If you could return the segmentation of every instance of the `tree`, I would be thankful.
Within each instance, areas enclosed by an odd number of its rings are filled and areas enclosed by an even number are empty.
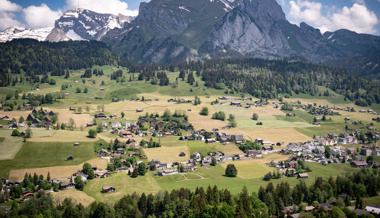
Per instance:
[[[25,132],[25,138],[31,138],[33,134],[32,130],[28,127]]]
[[[122,118],[124,118],[125,114],[126,113],[122,112],[121,113]]]
[[[235,116],[232,114],[230,114],[229,117],[229,126],[233,128],[237,126],[237,124],[235,120]]]
[[[87,105],[85,109],[88,114],[90,111],[90,107],[88,106]]]
[[[97,134],[97,132],[95,130],[91,129],[88,131],[88,137],[91,138],[96,138]]]
[[[78,87],[77,86],[76,93],[81,93],[81,89]]]
[[[83,107],[78,107],[77,109],[77,113],[81,114],[83,109],[81,108]]]
[[[226,169],[225,171],[225,175],[229,177],[236,177],[238,172],[237,171],[237,170],[234,164],[228,164]]]
[[[88,92],[88,88],[86,87],[83,92],[83,93],[87,93]]]
[[[212,158],[211,164],[212,166],[216,166],[217,164],[217,162],[215,158]]]
[[[138,167],[138,171],[139,175],[144,176],[146,173],[146,166],[144,162],[140,162],[142,163],[139,163]]]
[[[104,86],[105,84],[104,80],[102,80],[101,85]]]
[[[208,107],[203,107],[200,113],[200,114],[204,116],[208,116],[209,114],[209,112]]]
[[[84,183],[82,179],[81,180],[81,176],[76,176],[74,180],[75,182],[75,188],[81,191],[83,191],[84,187]]]
[[[15,129],[12,131],[11,137],[12,136],[19,136],[20,134],[19,130]]]
[[[23,116],[20,116],[19,121],[19,123],[23,123],[25,120]]]
[[[135,167],[132,173],[131,177],[135,178],[138,177],[138,171]]]
[[[254,113],[252,117],[253,120],[258,120],[258,114],[256,113]]]
[[[91,164],[90,164],[86,162],[85,164],[84,162],[83,169],[83,173],[87,175],[88,175],[87,179],[93,179],[94,177],[94,170],[92,168]]]
[[[103,132],[103,127],[102,123],[98,123],[96,129],[97,132],[99,133]]]
[[[326,158],[330,158],[331,156],[331,150],[329,146],[325,146],[325,156]]]

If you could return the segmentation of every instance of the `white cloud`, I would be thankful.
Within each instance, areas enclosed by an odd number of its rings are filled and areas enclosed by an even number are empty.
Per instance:
[[[23,8],[15,3],[13,3],[7,0],[0,0],[0,6],[1,4],[0,11],[1,12],[6,11],[10,12],[14,12],[19,11]]]
[[[0,31],[1,31],[9,27],[14,26],[24,27],[24,24],[13,18],[16,16],[12,13],[2,12],[0,12]]]
[[[362,4],[354,3],[350,8],[346,6],[341,9],[331,8],[327,15],[323,15],[322,12],[323,5],[321,3],[299,0],[295,1],[290,1],[291,6],[289,16],[293,23],[298,23],[303,21],[309,24],[318,28],[323,32],[330,31],[334,31],[340,29],[348,29],[360,33],[367,33],[371,34],[376,33],[375,27],[379,21],[375,13],[369,10],[366,6]]]
[[[46,4],[41,4],[41,6],[35,6],[33,5],[23,9],[24,16],[26,23],[29,28],[39,28],[43,27],[54,26],[54,24],[55,20],[59,19],[62,14],[61,10],[55,11],[51,10]]]
[[[131,16],[137,16],[138,14],[138,10],[128,10],[128,4],[125,2],[120,1],[122,0],[106,0],[108,1],[102,0],[80,0],[79,4],[79,7],[94,11],[100,13],[107,13],[114,14],[116,15],[120,13],[121,14]],[[66,9],[73,9],[78,7],[78,2],[79,0],[66,0]]]
[[[15,19],[15,15],[14,13],[22,10],[22,7],[18,5],[7,0],[0,0],[0,31],[12,26],[24,26],[22,23]]]

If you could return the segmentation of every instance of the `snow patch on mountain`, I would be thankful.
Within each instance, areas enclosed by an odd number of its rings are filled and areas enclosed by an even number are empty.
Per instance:
[[[35,39],[39,41],[44,41],[48,35],[49,35],[53,28],[54,27],[49,27],[37,29],[29,29],[21,27],[11,27],[6,29],[2,32],[0,32],[0,42],[4,42],[14,40],[12,39],[24,38],[28,38]]]

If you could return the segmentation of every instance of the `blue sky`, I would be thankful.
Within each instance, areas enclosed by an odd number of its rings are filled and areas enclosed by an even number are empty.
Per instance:
[[[305,22],[312,26],[319,28],[322,32],[329,31],[333,31],[344,28],[361,33],[380,35],[380,0],[276,0],[282,7],[288,20],[297,25],[301,22]],[[66,10],[74,8],[78,5],[78,1],[81,8],[86,8],[101,13],[111,13],[116,14],[121,13],[127,15],[137,15],[139,5],[143,0],[32,0],[0,0],[0,31],[11,26],[22,26],[30,28],[37,28],[49,26],[53,26],[55,20],[59,18]]]

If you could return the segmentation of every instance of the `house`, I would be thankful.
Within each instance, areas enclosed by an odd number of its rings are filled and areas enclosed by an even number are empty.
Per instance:
[[[231,102],[230,105],[233,106],[240,106],[242,104],[239,102]]]
[[[105,186],[103,187],[102,188],[102,193],[106,193],[115,192],[115,188],[111,186]]]
[[[97,171],[98,167],[97,169],[97,165],[91,165],[91,168],[95,171]]]
[[[258,137],[255,141],[255,143],[262,143],[263,141],[263,139],[259,138]]]
[[[313,206],[306,206],[305,208],[305,212],[313,212],[315,209],[315,207]]]
[[[160,164],[160,160],[158,159],[152,159],[151,163],[156,164],[154,165],[159,165]]]
[[[26,120],[29,121],[33,121],[35,118],[36,117],[32,114],[29,114]]]
[[[25,132],[21,132],[19,136],[20,137],[25,137]]]
[[[167,169],[165,170],[159,170],[157,174],[157,175],[162,176],[170,175],[175,174],[178,172],[172,169]]]
[[[97,113],[99,114],[95,114],[95,118],[100,119],[107,119],[107,115],[106,115],[102,113]]]
[[[77,143],[74,143],[74,146],[79,146],[79,142],[75,142]]]
[[[242,142],[244,138],[244,135],[242,134],[234,134],[231,136],[231,140],[235,142]]]
[[[380,156],[380,149],[377,148],[377,149],[372,150],[372,154],[375,156]]]
[[[262,146],[263,150],[268,151],[272,150],[270,146],[263,146],[263,148]]]
[[[61,190],[65,190],[69,188],[73,188],[74,187],[74,183],[70,182],[66,182],[68,183],[60,183],[59,186],[60,191]]]
[[[202,154],[198,152],[194,152],[192,156],[192,157],[196,159],[200,159],[202,155],[200,155]]]
[[[356,153],[356,152],[355,148],[351,148],[353,147],[349,148],[346,149],[348,155],[349,154],[355,155]]]
[[[91,104],[91,101],[86,101],[86,104]]]
[[[67,161],[72,160],[73,160],[73,156],[69,155],[71,156],[68,156]]]
[[[371,156],[372,152],[372,150],[370,148],[362,147],[360,153],[362,155],[367,156]]]
[[[296,178],[301,179],[308,179],[309,177],[307,173],[302,173],[304,174],[298,174],[298,177]]]
[[[121,131],[120,133],[120,137],[124,138],[128,138],[126,137],[132,136],[132,133],[129,131]]]
[[[247,152],[247,156],[260,157],[262,156],[262,151],[260,150],[248,150]]]
[[[114,98],[113,97],[112,102],[118,102],[120,100],[118,98]]]
[[[113,128],[121,128],[121,122],[117,121],[113,123],[111,123],[110,127]]]
[[[208,138],[210,139],[206,139],[206,143],[213,143],[218,142],[213,138]]]
[[[257,122],[256,125],[263,125],[262,122]]]
[[[120,154],[124,154],[124,148],[117,148],[117,152]]]
[[[282,142],[277,142],[276,145],[279,146],[284,146],[284,142],[280,141]]]
[[[380,214],[380,205],[377,205],[371,204],[364,209],[367,211],[368,211],[373,214]]]
[[[356,168],[362,168],[367,167],[368,164],[364,161],[355,161],[351,162],[351,167]]]
[[[180,152],[179,156],[182,157],[186,156],[184,152]]]
[[[136,112],[143,112],[143,109],[136,109]]]

